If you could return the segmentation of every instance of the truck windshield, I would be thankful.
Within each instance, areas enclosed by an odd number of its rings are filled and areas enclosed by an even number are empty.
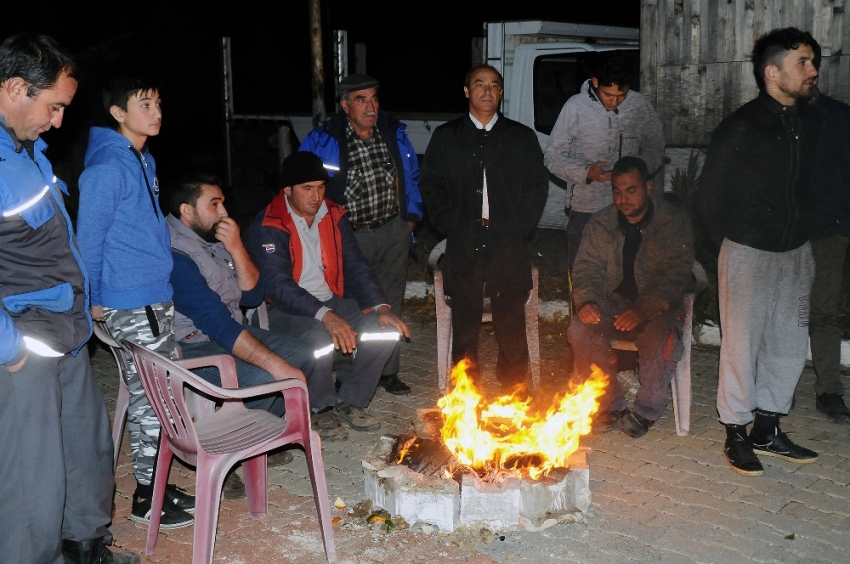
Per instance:
[[[533,72],[534,125],[537,131],[549,136],[565,102],[573,95],[578,93],[583,83],[593,75],[593,62],[596,52],[578,53],[542,55],[535,58]],[[639,52],[635,50],[623,50],[622,52],[633,64],[632,90],[639,90]]]

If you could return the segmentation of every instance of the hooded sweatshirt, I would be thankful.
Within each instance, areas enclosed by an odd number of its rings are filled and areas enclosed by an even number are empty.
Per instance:
[[[664,153],[665,141],[661,123],[651,105],[639,92],[630,90],[625,99],[616,110],[608,111],[596,97],[587,80],[582,86],[580,92],[567,100],[554,126],[544,156],[544,162],[550,172],[568,183],[566,207],[579,212],[592,213],[600,210],[613,202],[610,181],[587,183],[587,172],[592,164],[601,161],[610,163],[604,170],[610,170],[620,157],[633,156],[643,158],[651,174],[661,166]]]
[[[77,225],[77,238],[91,283],[91,304],[118,309],[132,309],[173,299],[170,277],[173,264],[169,231],[159,204],[159,186],[153,156],[144,148],[140,154],[128,139],[110,128],[93,127],[90,133],[84,171],[79,180],[80,198]]]

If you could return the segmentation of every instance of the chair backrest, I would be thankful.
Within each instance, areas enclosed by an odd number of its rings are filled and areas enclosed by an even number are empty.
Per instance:
[[[165,432],[172,447],[176,451],[185,459],[191,460],[198,453],[198,443],[193,414],[196,410],[190,409],[191,399],[187,404],[187,395],[191,398],[194,394],[186,394],[187,391],[196,391],[217,396],[216,388],[171,360],[125,339],[124,343],[132,352],[141,383],[161,425],[161,429]],[[233,363],[232,357],[226,359]],[[232,369],[235,374],[235,363]],[[226,402],[222,409],[227,407]]]
[[[120,346],[113,338],[107,329],[105,323],[102,321],[95,321],[93,324],[94,333],[97,338],[110,348],[111,351],[115,357],[118,367],[122,374],[126,374],[129,368],[126,358],[121,350]]]

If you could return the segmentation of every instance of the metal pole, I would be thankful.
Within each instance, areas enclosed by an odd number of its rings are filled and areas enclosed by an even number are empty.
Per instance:
[[[232,187],[233,180],[232,175],[232,159],[231,128],[233,117],[233,97],[231,52],[230,37],[223,37],[221,42],[222,56],[223,90],[223,98],[225,125],[226,178],[228,187]]]
[[[323,54],[322,42],[320,0],[309,0],[309,15],[313,74],[312,75],[313,113],[313,126],[316,127],[327,119],[324,99],[325,90],[324,85]]]

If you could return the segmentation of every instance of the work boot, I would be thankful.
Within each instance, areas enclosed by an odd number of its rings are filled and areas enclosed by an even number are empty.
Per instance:
[[[338,421],[344,426],[350,429],[361,431],[374,431],[380,429],[382,424],[379,420],[370,414],[365,408],[351,405],[344,402],[339,402],[334,408],[333,412]]]
[[[764,474],[764,470],[760,461],[753,451],[753,448],[747,436],[746,425],[724,424],[726,428],[727,436],[724,447],[724,455],[727,460],[734,471],[742,475],[749,476],[760,476]]]
[[[348,432],[340,423],[334,414],[333,407],[328,405],[328,407],[312,415],[311,420],[311,426],[319,435],[323,442],[332,442],[344,440],[348,438]]]
[[[592,422],[592,433],[602,433],[610,431],[617,427],[621,418],[629,413],[629,409],[625,409],[621,410],[600,410]]]
[[[618,426],[623,433],[633,438],[640,438],[647,434],[648,430],[655,422],[645,418],[633,411],[630,411],[619,419]]]
[[[389,393],[396,395],[405,395],[410,393],[411,389],[407,384],[400,380],[397,374],[381,376],[379,382],[379,386]]]
[[[63,539],[62,544],[62,553],[66,564],[140,564],[140,556],[132,552],[113,552],[108,549],[103,537],[99,538],[83,541],[74,541]]]
[[[830,422],[837,423],[846,423],[850,422],[850,411],[845,404],[841,395],[836,393],[825,393],[816,396],[816,406],[817,410],[825,414]]]

